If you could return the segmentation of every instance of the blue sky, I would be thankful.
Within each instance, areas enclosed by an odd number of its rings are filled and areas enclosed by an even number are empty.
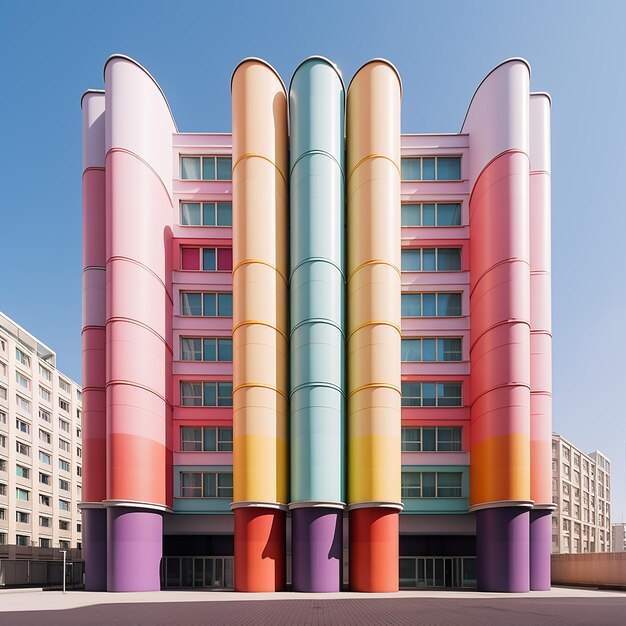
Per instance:
[[[626,410],[615,390],[625,384],[626,290],[623,256],[626,213],[619,200],[626,167],[626,83],[624,76],[626,4],[618,2],[499,2],[314,1],[146,2],[134,0],[30,2],[0,1],[0,109],[5,147],[0,156],[1,213],[0,230],[0,309],[57,351],[59,368],[77,380],[81,380],[81,120],[79,100],[86,87],[102,88],[102,66],[109,55],[118,51],[136,58],[155,76],[167,96],[181,131],[230,131],[229,79],[234,66],[245,56],[261,56],[275,66],[287,83],[299,61],[316,52],[336,61],[348,81],[360,64],[373,57],[386,57],[398,67],[404,82],[403,132],[458,132],[474,89],[489,70],[505,58],[523,55],[532,65],[532,90],[550,91],[553,99],[553,243],[554,429],[589,452],[598,447],[613,460],[613,520],[626,516]]]

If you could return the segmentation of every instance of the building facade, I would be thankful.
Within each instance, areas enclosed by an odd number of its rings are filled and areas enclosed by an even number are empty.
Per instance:
[[[54,352],[5,315],[0,312],[0,558],[32,558],[51,559],[58,555],[58,550],[80,550],[82,545],[81,514],[77,504],[82,500],[82,402],[80,386],[56,369],[56,356]],[[72,552],[73,559],[80,553]]]
[[[626,523],[613,523],[611,529],[611,547],[612,551],[617,552],[621,552],[626,551]]]
[[[552,553],[562,553],[611,552],[611,461],[599,451],[586,454],[559,434],[552,434],[552,481],[553,503],[557,506],[552,517]]]
[[[288,585],[299,591],[391,591],[403,588],[476,586],[485,590],[520,591],[549,588],[552,496],[550,486],[551,389],[550,256],[550,98],[530,91],[530,69],[523,59],[511,59],[496,67],[477,88],[459,134],[400,134],[402,83],[393,65],[381,59],[364,64],[346,88],[337,67],[322,57],[310,57],[297,68],[287,89],[275,70],[260,59],[245,59],[232,77],[233,134],[179,133],[162,91],[150,74],[133,60],[116,54],[105,63],[105,89],[83,94],[83,152],[85,487],[83,502],[87,588],[125,591],[194,586],[232,586],[241,591],[279,590]]]

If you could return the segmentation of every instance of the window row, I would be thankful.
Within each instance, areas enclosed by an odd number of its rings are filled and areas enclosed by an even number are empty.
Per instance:
[[[232,427],[201,427],[183,426],[180,429],[181,441],[181,451],[229,452],[233,450],[233,431]]]
[[[401,159],[401,176],[403,181],[426,181],[461,180],[461,157],[457,156],[447,156],[445,157],[409,157]]]
[[[405,293],[401,294],[401,313],[402,317],[456,317],[461,316],[462,312],[461,299],[461,293],[453,293],[443,292],[441,293]]]
[[[403,427],[401,430],[401,450],[404,452],[424,452],[435,451],[439,452],[458,451],[462,450],[462,427],[432,427]]]
[[[422,472],[402,471],[401,480],[401,498],[455,498],[462,497],[462,474],[459,472]]]
[[[180,355],[182,361],[231,362],[233,357],[232,338],[206,338],[188,337],[186,338],[181,338],[181,346]]]
[[[232,317],[233,306],[232,302],[232,293],[228,292],[181,292],[181,297],[180,310],[182,316],[221,317]]]
[[[401,267],[402,271],[420,272],[442,271],[459,271],[462,269],[461,248],[406,248],[401,250]]]
[[[401,340],[401,362],[458,362],[462,361],[462,338],[425,338],[410,338]]]
[[[229,472],[181,472],[180,495],[184,498],[233,498],[233,474]]]
[[[232,161],[231,157],[204,156],[181,156],[180,161],[180,178],[183,180],[232,180]]]
[[[408,227],[434,227],[461,226],[461,203],[403,203],[401,206],[401,225]]]
[[[181,382],[180,387],[181,399],[180,406],[199,406],[228,407],[232,406],[232,382]]]
[[[184,226],[232,226],[232,202],[181,202],[180,207],[180,224]]]
[[[402,400],[402,406],[413,407],[449,407],[462,406],[462,383],[458,382],[401,382]]]
[[[220,248],[182,247],[181,250],[181,269],[193,271],[232,271],[232,248],[228,247]]]

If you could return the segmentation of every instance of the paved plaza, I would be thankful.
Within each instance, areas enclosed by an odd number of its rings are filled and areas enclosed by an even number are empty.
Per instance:
[[[0,591],[0,626],[57,626],[61,625],[118,626],[134,626],[267,625],[311,626],[316,625],[388,625],[443,626],[461,624],[465,626],[484,626],[491,625],[514,626],[552,625],[557,626],[601,626],[626,625],[626,593],[564,588],[555,588],[550,592],[536,592],[529,594],[497,594],[493,593],[416,591],[393,594],[361,594],[348,592],[339,594],[300,594],[296,593],[250,594],[192,591],[119,594],[108,593],[40,591]]]

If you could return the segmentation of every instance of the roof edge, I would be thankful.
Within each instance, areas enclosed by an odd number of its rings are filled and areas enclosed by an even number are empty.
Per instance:
[[[95,89],[87,89],[82,95],[80,101],[80,105],[82,110],[83,100],[87,94],[105,94],[105,90]]]
[[[399,71],[393,63],[386,59],[377,57],[369,60],[360,66],[355,73],[350,82],[348,86],[348,90],[349,92],[352,83],[360,71],[370,64],[378,62],[386,64],[395,72],[397,78],[400,85],[400,93],[402,99],[403,91],[403,85],[401,77]]]
[[[334,69],[338,76],[342,85],[345,95],[346,91],[345,82],[342,73],[337,64],[332,61],[326,57],[321,55],[311,55],[300,62],[293,72],[290,80],[289,87],[289,92],[291,92],[291,88],[293,79],[300,68],[306,63],[311,60],[320,60],[326,63],[333,69]]]
[[[243,59],[237,64],[233,71],[231,75],[230,84],[230,90],[232,95],[232,85],[234,76],[237,71],[244,63],[251,62],[257,62],[262,64],[269,68],[277,77],[284,90],[285,96],[289,95],[288,94],[285,84],[282,78],[278,72],[270,63],[259,57],[254,57],[250,56]]]

